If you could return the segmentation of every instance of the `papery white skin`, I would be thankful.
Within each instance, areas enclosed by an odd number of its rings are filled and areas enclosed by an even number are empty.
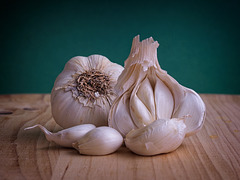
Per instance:
[[[112,127],[116,129],[125,137],[127,133],[133,129],[135,129],[143,127],[158,119],[167,119],[176,118],[189,115],[185,122],[186,124],[186,136],[194,134],[200,130],[204,122],[206,109],[204,103],[201,98],[196,92],[181,85],[165,71],[160,68],[157,57],[157,49],[159,45],[157,41],[155,41],[151,38],[146,39],[141,42],[139,40],[139,36],[137,36],[133,39],[132,48],[129,56],[125,63],[124,69],[119,77],[115,88],[118,95],[110,110],[108,122],[110,127]],[[127,119],[123,119],[122,108],[118,108],[123,106],[126,110],[124,116]]]
[[[184,139],[186,126],[182,119],[180,118],[174,118],[172,119],[159,119],[144,127],[134,130],[130,131],[126,136],[125,141],[125,145],[133,152],[137,154],[142,155],[148,156],[171,152],[177,149],[182,143]]]
[[[116,130],[112,128],[105,126],[101,126],[103,127],[98,127],[92,130],[85,135],[76,142],[72,144],[73,147],[78,150],[80,154],[89,155],[106,155],[114,152],[121,146],[123,142],[123,138],[120,133]]]
[[[56,79],[51,94],[51,103],[52,113],[53,117],[57,124],[64,128],[67,128],[81,124],[87,124],[85,123],[93,124],[99,126],[107,125],[108,114],[113,101],[117,97],[114,91],[110,94],[105,95],[101,95],[93,102],[89,101],[88,99],[81,96],[78,96],[78,92],[76,88],[76,84],[75,79],[81,74],[91,70],[96,70],[102,72],[110,78],[110,85],[112,89],[115,85],[118,77],[121,73],[124,67],[110,61],[106,57],[99,55],[92,55],[88,57],[77,56],[71,59],[67,62],[63,70]]]
[[[48,141],[52,141],[61,146],[66,147],[72,147],[72,143],[75,142],[82,137],[91,130],[96,128],[96,126],[92,124],[85,124],[79,125],[69,128],[53,133],[49,131],[43,126],[39,124],[33,126],[25,128],[24,130],[32,129],[38,127],[40,128],[43,133],[44,133],[46,138]]]

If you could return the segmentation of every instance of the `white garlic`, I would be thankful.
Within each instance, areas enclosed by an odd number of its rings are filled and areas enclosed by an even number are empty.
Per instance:
[[[132,151],[137,154],[147,156],[154,155],[171,152],[177,149],[182,143],[184,139],[186,126],[182,118],[174,118],[172,119],[160,119],[156,120],[150,124],[138,129],[130,131],[126,136],[125,141],[125,145]]]
[[[98,127],[90,131],[84,136],[76,141],[78,142],[73,143],[73,147],[78,150],[80,154],[89,155],[104,155],[109,154],[114,152],[121,146],[123,142],[123,138],[119,132],[112,128],[103,126],[102,127]]]
[[[160,68],[157,57],[157,49],[159,45],[157,41],[155,41],[151,38],[146,39],[141,42],[139,40],[139,36],[136,36],[133,40],[131,51],[129,56],[125,62],[125,68],[119,77],[115,88],[119,98],[116,98],[110,110],[109,117],[109,126],[114,128],[120,132],[124,136],[133,129],[137,129],[145,126],[159,119],[167,119],[176,118],[188,115],[191,115],[185,120],[186,128],[186,137],[197,132],[201,129],[205,118],[205,111],[206,111],[204,103],[201,98],[196,92],[181,85],[165,71]]]
[[[77,56],[71,59],[67,62],[63,71],[59,75],[55,81],[54,86],[51,93],[51,102],[52,114],[57,124],[64,128],[68,128],[76,125],[83,124],[93,124],[99,126],[107,125],[109,111],[113,101],[116,97],[116,95],[113,88],[115,85],[118,77],[122,71],[123,67],[117,64],[110,61],[105,57],[100,55],[92,55],[88,57]]]
[[[59,145],[66,147],[72,147],[72,143],[75,142],[82,137],[91,130],[95,128],[96,128],[96,126],[92,124],[85,124],[79,125],[66,129],[60,131],[56,133],[53,133],[49,131],[43,126],[39,124],[35,125],[34,126],[25,128],[24,130],[32,129],[33,128],[38,127],[44,132],[45,136],[48,141],[52,141]]]

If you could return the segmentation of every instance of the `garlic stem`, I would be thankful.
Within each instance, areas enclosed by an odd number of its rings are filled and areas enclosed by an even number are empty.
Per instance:
[[[23,130],[27,130],[32,129],[38,127],[42,130],[43,133],[44,131],[45,136],[48,141],[54,141],[54,136],[56,135],[46,129],[45,127],[39,124],[36,124],[36,125],[29,127],[28,127]]]

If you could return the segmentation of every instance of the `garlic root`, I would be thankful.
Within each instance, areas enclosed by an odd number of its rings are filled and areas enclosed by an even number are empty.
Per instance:
[[[67,62],[62,72],[58,76],[55,81],[51,93],[51,105],[52,115],[57,124],[64,128],[68,128],[74,126],[82,124],[93,124],[96,126],[106,126],[109,112],[111,106],[116,97],[114,89],[117,79],[124,68],[120,65],[112,62],[107,58],[103,56],[99,55],[92,55],[88,57],[78,56],[74,57]]]

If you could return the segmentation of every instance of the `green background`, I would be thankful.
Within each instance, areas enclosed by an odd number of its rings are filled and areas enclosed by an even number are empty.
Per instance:
[[[160,66],[172,76],[181,84],[195,90],[199,93],[211,93],[240,94],[240,7],[238,1],[231,0],[225,1],[155,1],[146,0],[132,1],[26,1],[6,1],[1,2],[1,21],[0,40],[1,44],[0,79],[0,94],[21,93],[50,93],[55,79],[62,70],[66,62],[71,58],[78,55],[87,56],[94,54],[100,54],[106,56],[112,61],[122,65],[129,54],[133,37],[139,34],[141,40],[151,36],[159,42],[158,55]]]

